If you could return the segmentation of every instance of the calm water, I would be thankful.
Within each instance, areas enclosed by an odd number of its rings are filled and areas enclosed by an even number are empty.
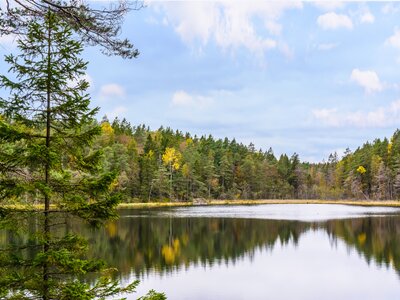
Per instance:
[[[333,205],[259,205],[253,206],[195,207],[144,211],[122,210],[120,220],[107,226],[105,230],[95,231],[79,228],[92,242],[92,254],[107,260],[109,264],[118,267],[124,280],[141,279],[141,284],[137,293],[127,299],[135,299],[150,289],[165,292],[169,299],[400,299],[400,210],[391,208],[369,208]]]
[[[121,219],[96,230],[73,220],[62,218],[68,222],[57,233],[79,232],[90,241],[90,256],[106,260],[110,266],[117,267],[122,280],[126,282],[140,279],[141,283],[136,294],[129,295],[127,299],[136,299],[151,289],[166,293],[169,299],[230,299],[381,299],[400,299],[400,208],[359,207],[335,205],[302,205],[211,206],[176,208],[153,210],[121,210]],[[0,231],[0,248],[5,248],[12,244],[25,245],[27,237],[6,231]],[[32,224],[31,230],[35,233],[36,219],[26,219],[27,223]],[[33,257],[30,249],[26,255]],[[88,276],[90,282],[94,277]]]

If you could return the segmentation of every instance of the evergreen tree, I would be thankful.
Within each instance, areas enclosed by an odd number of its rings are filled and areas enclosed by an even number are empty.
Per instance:
[[[389,192],[388,194],[389,188],[388,171],[383,161],[381,161],[379,165],[379,168],[377,173],[375,176],[375,180],[377,184],[376,188],[375,195],[378,200],[384,200],[388,199]]]
[[[76,277],[104,270],[104,264],[98,261],[81,259],[87,247],[86,241],[72,233],[61,234],[58,227],[73,216],[79,217],[91,224],[98,225],[105,221],[116,217],[115,208],[121,198],[112,187],[117,174],[103,172],[100,164],[101,152],[88,149],[101,130],[93,119],[97,109],[89,109],[88,83],[81,78],[88,64],[78,57],[82,50],[82,44],[74,39],[70,27],[50,11],[43,17],[30,22],[27,36],[17,42],[21,54],[7,56],[6,60],[10,65],[10,71],[15,74],[15,79],[0,76],[0,87],[11,91],[8,99],[0,99],[0,182],[0,200],[11,202],[40,203],[40,209],[32,212],[39,225],[37,231],[26,230],[24,234],[29,234],[29,240],[25,246],[9,245],[8,249],[2,249],[0,260],[0,297],[6,299],[90,299],[107,297],[121,293],[134,291],[137,281],[122,288],[108,273],[94,284],[83,283]],[[29,225],[31,218],[22,212],[15,212],[2,208],[0,215],[0,226],[20,231]]]

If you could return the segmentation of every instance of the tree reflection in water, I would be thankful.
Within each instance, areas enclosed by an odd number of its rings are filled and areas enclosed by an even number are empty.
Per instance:
[[[332,220],[321,222],[308,222],[277,220],[220,218],[166,218],[139,216],[135,217],[123,217],[117,221],[109,224],[104,230],[83,233],[90,237],[94,256],[102,257],[111,265],[117,266],[123,275],[128,275],[133,271],[137,276],[145,274],[149,271],[167,272],[193,264],[212,265],[216,263],[233,263],[244,256],[252,256],[257,249],[271,249],[277,244],[286,245],[290,243],[297,245],[300,236],[310,230],[325,230],[333,241],[338,239],[342,240],[350,247],[356,249],[361,256],[365,258],[368,263],[373,260],[380,265],[392,266],[400,275],[400,216],[371,217],[351,219]],[[133,213],[125,211],[127,215]]]
[[[84,237],[88,238],[91,252],[90,256],[104,259],[108,265],[115,266],[121,272],[121,276],[127,278],[134,273],[138,278],[154,270],[162,274],[193,265],[207,265],[233,263],[246,256],[251,258],[257,250],[262,249],[270,250],[278,244],[285,245],[291,244],[297,245],[301,235],[311,230],[325,230],[334,243],[338,239],[342,240],[350,247],[355,249],[369,264],[372,260],[378,264],[393,268],[400,274],[400,216],[369,217],[352,219],[332,220],[320,222],[309,222],[277,220],[221,218],[182,218],[158,217],[127,210],[122,212],[122,217],[117,221],[110,223],[103,229],[92,229],[72,220],[67,224],[66,233],[70,230],[79,231]],[[18,239],[9,232],[3,231],[0,235],[1,244],[7,243],[11,240],[16,244]]]

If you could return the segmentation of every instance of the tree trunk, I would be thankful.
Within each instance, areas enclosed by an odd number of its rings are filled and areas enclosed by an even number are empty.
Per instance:
[[[47,88],[46,86],[47,94],[46,121],[46,146],[47,156],[45,164],[45,181],[46,187],[48,186],[50,177],[49,173],[50,169],[50,128],[51,122],[50,118],[51,108],[51,30],[50,15],[49,17],[49,23],[47,41],[47,46],[48,50],[47,57],[47,63],[48,67],[47,74]],[[45,192],[44,199],[45,203],[44,212],[44,243],[43,250],[44,254],[48,253],[49,249],[50,231],[49,208],[50,210],[50,200],[49,196],[47,192]],[[48,265],[45,260],[43,267],[43,300],[49,300],[49,288],[48,284],[49,278],[49,274]]]

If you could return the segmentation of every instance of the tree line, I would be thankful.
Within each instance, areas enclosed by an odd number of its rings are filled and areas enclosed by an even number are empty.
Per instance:
[[[271,147],[267,151],[257,150],[253,144],[245,145],[233,139],[217,139],[210,135],[200,137],[163,127],[153,131],[145,125],[133,126],[125,119],[114,118],[111,122],[105,115],[100,123],[102,130],[101,136],[96,141],[93,147],[103,151],[105,171],[117,173],[116,187],[123,195],[125,202],[138,201],[166,201],[170,200],[191,201],[196,198],[211,199],[370,199],[382,200],[398,199],[400,195],[400,131],[396,131],[390,139],[376,139],[372,143],[368,142],[351,152],[348,148],[340,159],[337,153],[330,154],[326,161],[319,163],[302,162],[297,154],[276,156]]]

